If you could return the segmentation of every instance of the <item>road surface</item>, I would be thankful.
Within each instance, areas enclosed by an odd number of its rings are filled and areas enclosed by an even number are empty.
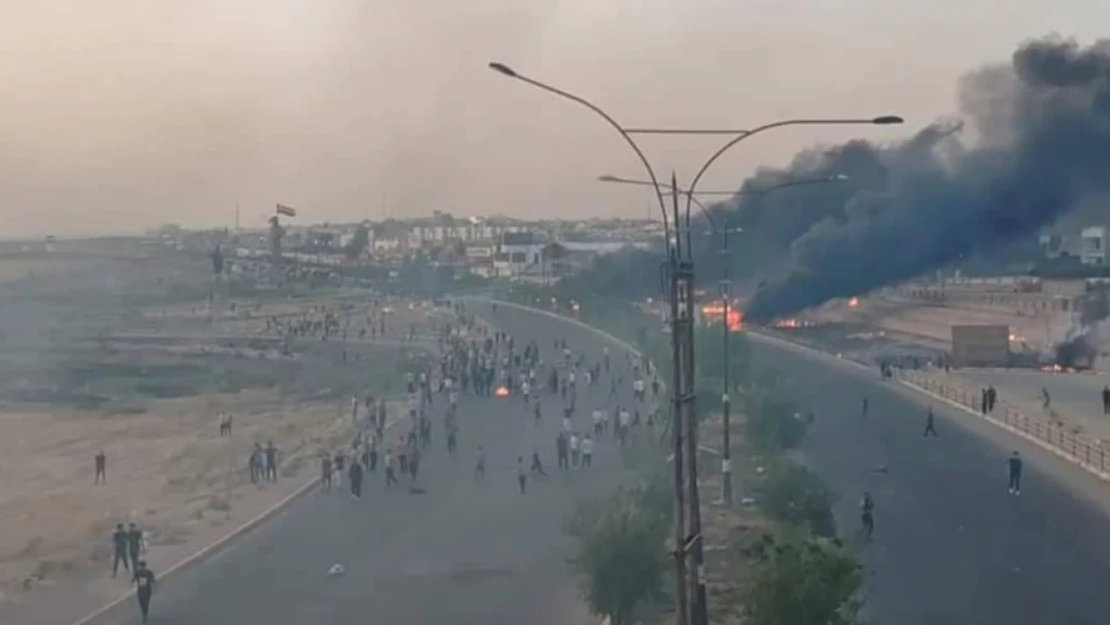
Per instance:
[[[868,572],[869,611],[877,624],[924,625],[955,623],[962,625],[1102,625],[1110,621],[1110,594],[1105,590],[1110,573],[1110,485],[992,425],[946,405],[933,402],[940,437],[924,439],[925,403],[921,396],[893,382],[879,383],[877,374],[840,363],[836,366],[787,350],[758,342],[753,355],[762,363],[787,373],[802,405],[812,407],[817,419],[803,449],[807,464],[823,475],[840,498],[836,507],[841,537],[859,549]],[[866,489],[871,491],[876,502],[874,542],[866,545],[858,533],[858,501]],[[1025,457],[1024,489],[1018,498],[1006,494],[1006,457],[1015,448]],[[869,417],[860,416],[863,396],[870,397]],[[880,464],[889,467],[885,475],[873,470]]]
[[[565,518],[580,498],[604,495],[620,481],[622,464],[614,442],[600,441],[595,452],[595,468],[558,474],[554,454],[555,434],[561,426],[562,400],[543,393],[544,422],[537,426],[520,398],[494,399],[460,398],[458,459],[451,459],[444,450],[441,397],[433,408],[433,448],[421,461],[421,484],[428,494],[410,494],[404,489],[384,490],[382,474],[368,474],[363,500],[354,502],[346,493],[313,493],[212,560],[170,577],[154,596],[151,625],[302,625],[310,623],[359,623],[485,625],[493,623],[576,624],[593,621],[582,606],[566,560],[573,548],[563,531]],[[537,339],[546,362],[552,362],[554,337],[561,336],[593,360],[601,359],[602,339],[596,334],[570,324],[501,306],[492,318],[493,323],[516,337],[519,350],[527,339]],[[534,447],[540,448],[550,479],[530,480],[526,495],[518,492],[514,474],[518,455],[528,463]],[[606,377],[598,386],[579,392],[577,420],[584,429],[591,405],[603,402],[609,391]],[[137,623],[138,606],[130,600],[96,621],[95,625]],[[482,484],[472,476],[478,444],[486,447],[488,475]],[[346,567],[345,575],[330,578],[326,572],[336,562]],[[490,310],[472,302],[471,308],[484,317]],[[625,402],[631,395],[630,381],[621,390]],[[624,359],[614,358],[614,366],[623,369]]]

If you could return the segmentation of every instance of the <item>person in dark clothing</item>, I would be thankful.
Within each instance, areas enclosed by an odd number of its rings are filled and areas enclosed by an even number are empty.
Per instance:
[[[351,495],[353,499],[360,499],[362,490],[363,472],[362,464],[353,458],[349,470],[349,476]]]
[[[923,436],[927,437],[931,435],[935,437],[938,436],[935,426],[934,419],[934,415],[932,407],[929,407],[927,411],[926,420],[926,424]]]
[[[1023,463],[1019,453],[1014,451],[1008,461],[1008,490],[1010,495],[1020,495],[1021,486],[1022,466]]]
[[[997,390],[993,386],[989,386],[987,391],[988,395],[988,412],[993,412],[996,404],[997,398]]]
[[[265,449],[265,478],[273,483],[277,478],[277,450],[272,441],[269,441]]]
[[[518,462],[516,472],[519,489],[521,494],[524,494],[526,489],[526,482],[527,478],[523,463],[522,457],[518,457]]]
[[[137,571],[141,554],[146,548],[143,532],[139,529],[135,523],[131,522],[128,527],[127,535],[129,556],[132,564],[132,571]]]
[[[94,479],[94,484],[100,484],[106,482],[106,457],[104,451],[100,450],[94,457],[95,474]]]
[[[137,597],[141,614],[141,622],[146,624],[149,614],[150,601],[154,591],[155,583],[155,576],[149,568],[144,560],[138,561],[132,577],[132,583],[137,586]]]
[[[479,445],[478,450],[478,459],[475,468],[475,479],[479,481],[484,481],[485,475],[485,453],[483,448]]]
[[[869,410],[869,402],[868,397],[864,396],[862,400],[861,409],[861,417],[867,417]]]
[[[533,475],[546,476],[538,450],[539,449],[534,449],[532,456],[531,467],[531,472]]]
[[[1102,390],[1101,394],[1103,409],[1104,414],[1110,414],[1110,386],[1105,386]]]
[[[325,451],[321,459],[321,483],[325,492],[329,492],[332,485],[332,471],[333,473],[332,459],[330,454]]]
[[[370,472],[376,472],[376,469],[378,461],[378,452],[377,441],[376,439],[368,444],[367,458],[368,460],[368,468]]]
[[[990,401],[989,391],[986,387],[981,390],[981,413],[984,415],[988,414]]]
[[[112,535],[113,554],[112,575],[113,578],[117,576],[119,564],[122,563],[125,570],[129,570],[128,556],[128,535],[122,523],[118,523]]]

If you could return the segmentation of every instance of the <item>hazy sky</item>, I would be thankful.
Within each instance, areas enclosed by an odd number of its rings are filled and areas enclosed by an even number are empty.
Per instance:
[[[237,203],[245,226],[259,226],[279,200],[302,211],[297,221],[352,221],[363,218],[427,215],[437,208],[458,215],[500,213],[515,216],[647,216],[652,197],[644,190],[594,182],[599,173],[642,176],[641,167],[616,134],[586,110],[487,70],[489,60],[501,60],[520,71],[593,100],[628,126],[746,127],[785,117],[904,115],[907,127],[789,128],[753,139],[719,161],[701,188],[734,188],[757,165],[780,163],[801,147],[859,136],[891,140],[954,110],[956,80],[963,72],[988,62],[1006,60],[1020,40],[1055,32],[1090,42],[1110,19],[1110,4],[1093,0],[963,0],[953,3],[906,0],[261,0],[5,0],[0,18],[0,237],[132,232],[171,221],[191,226],[232,226]],[[689,178],[723,138],[646,137],[642,143],[661,175]]]

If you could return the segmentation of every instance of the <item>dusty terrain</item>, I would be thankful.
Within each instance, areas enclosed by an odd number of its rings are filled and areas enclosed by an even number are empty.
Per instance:
[[[210,281],[205,263],[169,258],[160,263],[85,259],[79,268],[29,275],[26,265],[7,267],[19,277],[5,284],[5,257],[0,262],[0,428],[0,608],[0,622],[10,608],[25,616],[40,595],[45,602],[59,589],[107,601],[126,588],[108,578],[111,530],[116,523],[135,521],[146,534],[150,562],[162,569],[284,498],[316,475],[318,453],[349,441],[353,431],[349,402],[352,395],[396,396],[402,371],[434,348],[433,332],[442,319],[436,311],[402,302],[373,301],[367,295],[339,300],[336,291],[310,299],[253,301],[200,297]],[[279,449],[280,477],[275,484],[251,485],[246,468],[251,446],[269,441]],[[284,341],[277,325],[322,318],[325,310],[338,311],[346,337],[303,336]],[[93,486],[94,456],[101,449],[107,457],[107,483]],[[358,336],[369,320],[380,330],[379,319],[387,305],[385,334]],[[219,437],[218,416],[223,411],[234,418],[231,437]]]

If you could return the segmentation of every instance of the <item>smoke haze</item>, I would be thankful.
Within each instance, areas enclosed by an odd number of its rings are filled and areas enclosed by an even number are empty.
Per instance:
[[[793,214],[790,270],[757,293],[746,312],[752,320],[765,320],[822,303],[833,298],[850,296],[913,277],[975,251],[1034,233],[1088,197],[1110,192],[1110,40],[1083,47],[1072,41],[1046,39],[1025,43],[1014,53],[1009,67],[993,67],[971,74],[961,82],[961,121],[936,123],[905,142],[883,145],[858,143],[801,157],[787,171],[764,173],[753,183],[764,184],[769,177],[793,178],[840,171],[853,178],[823,203],[813,201]],[[757,231],[762,217],[776,209],[767,202],[760,213],[742,216]]]
[[[428,0],[418,3],[395,0],[195,0],[188,2],[38,0],[6,4],[0,24],[0,211],[3,237],[134,232],[171,221],[191,227],[230,227],[239,204],[244,226],[261,227],[276,201],[296,206],[301,223],[428,215],[434,210],[527,217],[650,216],[652,197],[648,191],[594,182],[599,174],[642,176],[626,145],[589,112],[492,73],[485,66],[494,59],[591,99],[628,125],[743,127],[785,117],[898,113],[910,120],[930,120],[952,100],[954,76],[981,61],[1003,57],[1027,33],[1053,29],[1089,38],[1110,18],[1110,7],[1087,0],[1011,0],[1007,20],[998,20],[998,0],[964,0],[960,11],[869,0],[788,4],[766,0],[681,2],[677,0]],[[859,128],[811,128],[772,133],[721,159],[703,182],[704,187],[732,188],[759,164],[779,163],[812,142],[842,142],[860,134]],[[687,178],[715,146],[718,138],[645,138],[644,148],[664,176],[672,168]],[[905,135],[906,128],[867,129],[866,136],[882,140]]]

